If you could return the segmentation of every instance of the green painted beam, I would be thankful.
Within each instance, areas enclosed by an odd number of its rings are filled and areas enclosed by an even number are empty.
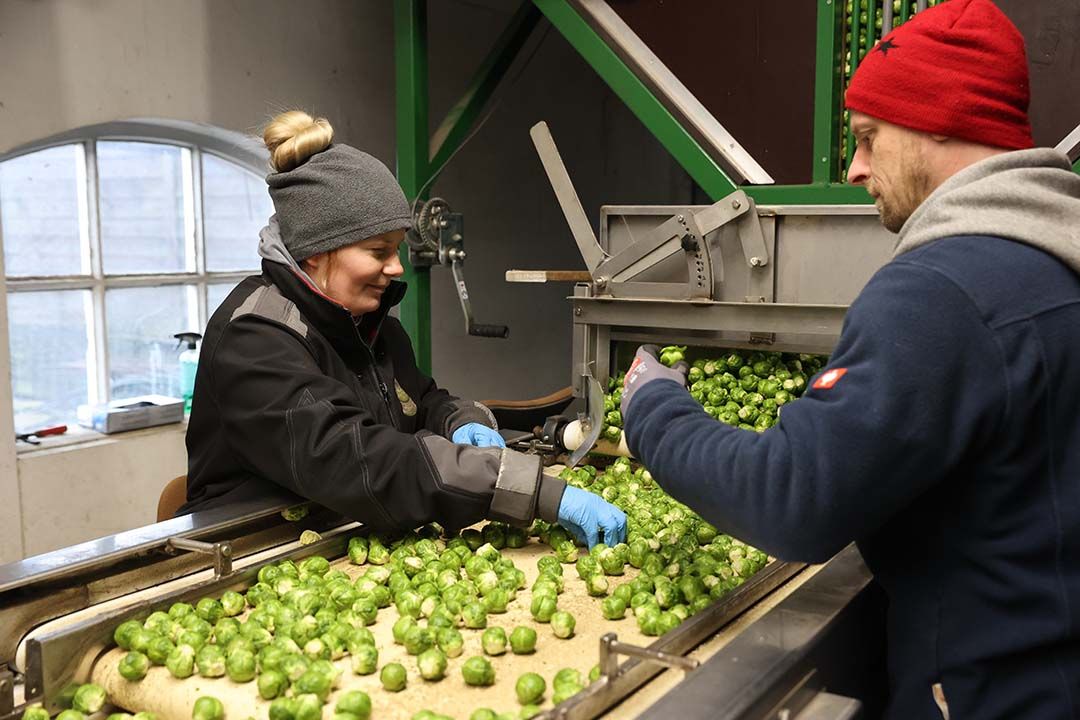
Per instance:
[[[843,47],[841,29],[843,14],[843,2],[830,0],[818,0],[817,27],[817,44],[815,62],[815,90],[813,151],[814,151],[812,178],[815,183],[828,183],[840,179],[839,152],[841,133],[841,112],[840,91],[843,62]]]
[[[1080,159],[1079,159],[1072,165],[1074,172],[1080,173]]]
[[[532,0],[555,27],[600,76],[623,102],[652,133],[709,197],[716,201],[735,190],[735,186],[717,164],[613,51],[565,0]]]
[[[428,179],[430,171],[428,132],[427,31],[426,0],[394,0],[396,99],[396,138],[397,176],[407,198],[412,202]],[[413,268],[408,261],[407,247],[403,244],[400,250],[405,271],[404,279],[409,285],[409,291],[400,306],[400,319],[412,342],[418,366],[425,373],[431,373],[430,276],[427,268]]]
[[[815,184],[813,185],[797,185],[745,186],[741,189],[752,197],[757,204],[766,205],[798,205],[821,204],[850,205],[873,205],[871,198],[863,187],[843,184]]]
[[[467,136],[500,82],[541,18],[541,13],[530,0],[523,0],[522,4],[511,19],[478,69],[460,100],[452,107],[431,138],[431,170],[436,173],[457,149]]]

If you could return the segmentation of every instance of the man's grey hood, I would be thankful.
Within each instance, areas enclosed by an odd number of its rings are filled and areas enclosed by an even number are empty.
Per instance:
[[[1080,176],[1072,172],[1068,158],[1062,153],[1045,147],[1000,154],[971,165],[950,178],[933,192],[901,227],[894,257],[932,241],[946,237],[980,235],[1001,237],[1031,245],[1056,257],[1076,272],[1080,273]]]
[[[259,232],[259,240],[258,252],[261,257],[268,261],[287,266],[303,278],[313,288],[318,286],[292,256],[287,249],[282,238],[276,214],[270,217],[267,225]]]

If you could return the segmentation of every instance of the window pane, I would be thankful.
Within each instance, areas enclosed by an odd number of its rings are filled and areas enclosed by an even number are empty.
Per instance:
[[[110,398],[114,400],[155,393],[179,397],[179,374],[177,342],[172,335],[197,327],[195,286],[174,286],[111,289],[106,291],[106,312],[109,359]]]
[[[5,267],[8,276],[89,274],[88,253],[84,155],[82,145],[67,145],[47,149],[25,155],[0,163],[0,220],[2,224]]]
[[[211,284],[207,286],[207,317],[210,318],[221,304],[239,283],[225,283]]]
[[[14,414],[16,430],[23,432],[38,430],[52,424],[70,423],[75,419],[77,406],[88,402],[88,370],[94,357],[89,345],[88,320],[91,316],[89,290],[8,293],[8,313]]]
[[[228,271],[257,269],[260,263],[257,252],[258,234],[274,210],[264,180],[233,163],[204,152],[202,156],[203,174],[203,210],[207,268],[211,271]]]
[[[187,239],[193,213],[189,188],[187,151],[178,147],[149,143],[97,142],[103,265],[105,274],[175,272],[195,269]]]

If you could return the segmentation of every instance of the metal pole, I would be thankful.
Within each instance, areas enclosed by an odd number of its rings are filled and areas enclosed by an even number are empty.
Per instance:
[[[426,0],[394,0],[396,95],[396,117],[397,175],[407,198],[413,201],[429,177],[429,166]],[[429,375],[431,371],[430,303],[430,276],[427,268],[414,268],[408,261],[408,248],[403,244],[400,253],[405,272],[404,279],[409,285],[409,291],[400,306],[400,319],[412,342],[418,367]]]
[[[842,45],[839,41],[843,9],[842,2],[834,0],[818,0],[815,66],[814,149],[812,177],[814,183],[830,183],[838,180],[839,168],[838,164],[841,133],[841,112],[839,98],[841,75]]]

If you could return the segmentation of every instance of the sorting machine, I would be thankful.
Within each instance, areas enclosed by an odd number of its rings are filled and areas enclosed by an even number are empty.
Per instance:
[[[708,206],[608,206],[601,209],[599,238],[593,233],[547,127],[539,123],[531,133],[591,277],[575,285],[570,304],[574,335],[572,365],[573,387],[587,409],[573,422],[554,422],[550,443],[523,443],[575,464],[593,447],[602,411],[601,388],[618,364],[620,350],[643,342],[828,353],[838,338],[845,309],[869,277],[890,255],[893,239],[881,229],[873,206],[763,206],[739,190]],[[658,640],[603,634],[590,650],[604,671],[601,680],[547,713],[552,718],[587,718],[610,712],[618,716],[744,718],[845,718],[872,711],[880,701],[881,626],[876,622],[880,607],[858,553],[852,546],[819,569],[775,561],[737,590]],[[91,679],[118,623],[170,605],[249,586],[262,564],[316,553],[342,559],[348,537],[364,528],[319,507],[298,523],[282,519],[283,500],[260,504],[186,516],[0,568],[0,718],[17,717],[25,701],[42,701],[55,709],[67,684]],[[303,547],[296,540],[304,528],[319,531],[324,539]],[[507,279],[536,279],[532,274],[511,272]],[[599,615],[582,623],[604,624]]]
[[[739,188],[708,205],[602,207],[597,237],[545,124],[530,133],[587,269],[568,300],[573,338],[570,368],[573,391],[586,408],[576,419],[553,417],[535,437],[519,436],[517,446],[574,465],[590,450],[626,455],[628,449],[595,444],[602,418],[602,389],[639,342],[829,354],[839,336],[845,310],[875,270],[890,258],[894,240],[880,226],[873,205],[760,205]],[[632,717],[655,718],[846,718],[879,714],[883,697],[883,633],[881,601],[854,546],[817,568],[775,560],[739,588],[665,635],[652,640],[628,630],[608,633],[600,616],[580,620],[582,667],[601,664],[601,679],[544,715],[551,718]],[[282,517],[289,500],[269,497],[262,502],[189,515],[0,567],[0,720],[18,717],[27,702],[42,702],[55,712],[69,683],[91,680],[110,652],[112,630],[120,623],[172,605],[247,587],[264,564],[318,553],[344,564],[347,539],[365,528],[317,506],[298,522]],[[768,183],[772,180],[602,1],[581,0],[573,5],[718,165],[738,183]],[[460,271],[461,238],[449,221],[445,244],[435,231],[419,239],[413,251]],[[174,718],[167,696],[176,689],[167,683],[144,695],[163,707],[136,707]],[[503,335],[505,329],[475,325],[460,281],[467,326],[478,334]],[[509,271],[507,280],[533,282],[557,277],[542,271]],[[298,535],[309,528],[322,534],[315,544],[300,545]]]

